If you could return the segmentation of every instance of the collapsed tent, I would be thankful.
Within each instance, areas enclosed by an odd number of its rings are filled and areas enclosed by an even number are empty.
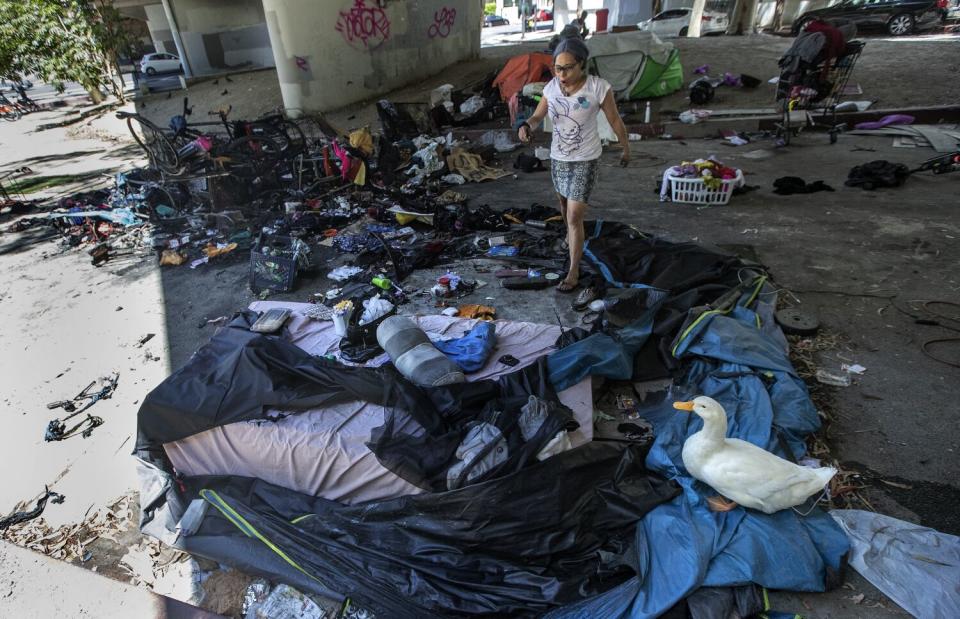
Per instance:
[[[461,384],[421,389],[404,379],[391,365],[358,368],[325,358],[333,346],[320,329],[294,322],[284,336],[263,336],[248,330],[257,313],[243,312],[145,399],[138,416],[137,456],[142,463],[141,531],[178,548],[325,595],[348,595],[379,615],[394,617],[505,615],[575,617],[653,617],[684,603],[689,610],[750,601],[743,584],[816,592],[833,585],[847,547],[846,538],[834,521],[812,505],[768,515],[742,508],[720,514],[707,510],[708,488],[688,475],[679,456],[683,443],[702,423],[671,410],[671,401],[703,393],[723,403],[731,434],[792,460],[804,455],[804,438],[819,425],[804,384],[788,360],[786,343],[772,316],[777,296],[760,266],[690,243],[670,243],[617,223],[594,222],[584,258],[618,300],[591,333],[562,334],[555,351],[539,344],[515,349],[522,364]],[[637,411],[655,427],[655,442],[649,451],[632,440],[592,441],[581,433],[580,445],[540,458],[559,432],[573,438],[593,421],[589,391],[585,418],[571,392],[594,376],[630,380],[670,376],[672,387],[646,399]],[[457,324],[455,336],[468,332],[473,323],[433,317],[435,332]],[[511,346],[508,325],[498,324],[498,350]],[[532,430],[522,420],[532,403],[539,415]]]
[[[592,37],[587,41],[590,57],[587,70],[610,82],[617,100],[646,99],[664,96],[680,89],[683,84],[683,75],[678,50],[670,43],[662,41],[653,34],[645,32],[627,32]]]
[[[140,410],[137,454],[142,462],[142,530],[178,548],[285,581],[306,590],[332,596],[344,592],[384,617],[540,612],[599,593],[628,579],[635,571],[620,559],[638,520],[650,509],[676,495],[677,487],[642,467],[643,451],[637,445],[587,443],[539,462],[538,456],[560,431],[575,432],[579,423],[548,382],[544,356],[528,359],[525,367],[494,378],[436,388],[416,388],[391,368],[350,367],[309,353],[282,337],[258,335],[249,330],[257,314],[245,311],[219,332],[181,368],[148,395]],[[369,429],[368,456],[377,458],[385,471],[420,489],[406,493],[396,484],[366,492],[397,492],[392,496],[352,507],[254,478],[260,475],[192,474],[172,464],[174,460],[196,469],[204,464],[186,461],[184,443],[225,425],[246,427],[247,437],[286,426],[276,410],[295,418],[316,406],[332,414],[340,404],[357,400],[384,407],[383,425]],[[297,467],[282,466],[291,453],[278,441],[240,445],[208,437],[192,445],[210,448],[205,455],[220,463],[247,449],[264,451],[281,464],[264,475],[297,475]],[[503,439],[489,443],[499,457],[465,459],[462,448],[477,427],[492,429]],[[340,470],[323,460],[310,471],[350,485],[357,471]],[[542,418],[531,428],[523,422],[522,409],[532,398],[542,404]],[[316,438],[308,425],[280,437],[302,446]],[[323,340],[306,329],[292,336],[301,344]],[[326,437],[330,448],[340,452],[339,436]],[[469,481],[445,490],[451,478]]]

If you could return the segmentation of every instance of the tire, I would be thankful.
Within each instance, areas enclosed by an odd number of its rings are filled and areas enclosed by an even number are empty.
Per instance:
[[[680,37],[686,37],[688,33],[688,27],[684,26],[680,31],[678,35]]]
[[[915,24],[913,16],[909,14],[904,13],[893,16],[887,25],[888,33],[893,36],[902,36],[910,33],[913,31]]]
[[[179,158],[176,149],[170,139],[163,134],[161,130],[148,120],[133,116],[127,118],[128,129],[135,140],[147,154],[152,164],[167,173],[174,174],[179,172]]]
[[[148,76],[152,76],[156,75],[157,71],[154,67],[148,67],[145,71],[145,72]]]

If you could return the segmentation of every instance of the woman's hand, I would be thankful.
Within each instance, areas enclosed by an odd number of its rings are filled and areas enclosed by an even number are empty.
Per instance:
[[[530,126],[526,123],[522,123],[518,130],[518,136],[521,142],[525,144],[531,142],[531,133]]]
[[[629,148],[625,147],[622,152],[620,160],[620,166],[624,168],[628,166],[630,159],[630,152]]]

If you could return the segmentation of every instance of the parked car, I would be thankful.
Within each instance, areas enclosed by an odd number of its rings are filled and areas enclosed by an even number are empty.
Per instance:
[[[541,9],[528,18],[528,24],[529,28],[534,29],[536,28],[537,24],[545,22],[552,22],[553,18],[551,11],[545,9]]]
[[[666,38],[679,36],[683,37],[687,35],[691,8],[677,8],[660,12],[651,19],[638,24],[638,30],[652,33],[662,38]],[[702,17],[701,34],[721,34],[727,31],[729,23],[727,14],[705,10]]]
[[[835,5],[803,13],[795,21],[792,27],[792,33],[797,36],[812,21],[816,19],[832,20],[839,19],[853,21],[859,30],[883,29],[892,36],[906,35],[921,27],[931,25],[937,20],[936,0],[845,0]]]
[[[509,25],[509,21],[501,16],[495,15],[485,15],[483,23],[483,27],[487,27]]]
[[[148,75],[154,75],[158,73],[178,71],[182,70],[182,65],[178,56],[168,53],[151,53],[143,56],[140,63],[140,71]]]

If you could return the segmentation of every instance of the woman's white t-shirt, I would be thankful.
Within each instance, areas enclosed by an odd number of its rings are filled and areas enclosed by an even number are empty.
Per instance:
[[[597,116],[601,111],[601,104],[612,86],[605,80],[590,74],[581,89],[569,97],[562,94],[558,78],[553,79],[544,87],[543,94],[548,100],[548,111],[553,124],[553,135],[551,147],[551,158],[562,161],[587,161],[599,158],[602,153],[602,147],[597,128]]]

